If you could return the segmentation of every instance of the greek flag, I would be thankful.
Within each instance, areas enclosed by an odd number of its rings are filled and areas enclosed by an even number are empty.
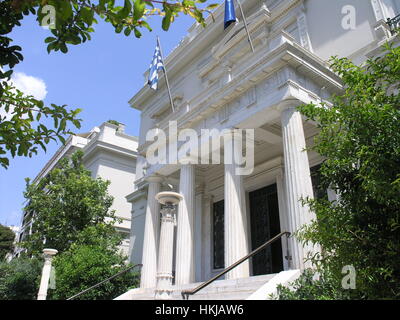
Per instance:
[[[154,55],[152,61],[150,65],[148,81],[149,86],[154,90],[158,89],[157,88],[159,76],[158,78],[158,72],[161,70],[165,71],[162,59],[161,51],[159,43],[159,41],[157,41],[157,45],[155,49]]]

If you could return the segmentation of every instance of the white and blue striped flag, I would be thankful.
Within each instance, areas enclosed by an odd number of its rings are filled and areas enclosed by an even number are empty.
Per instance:
[[[148,81],[149,86],[154,90],[157,90],[158,80],[159,78],[158,73],[161,69],[165,72],[163,61],[161,53],[160,45],[158,39],[157,40],[157,46],[156,46],[152,61],[150,65]]]
[[[167,73],[166,69],[164,65],[162,52],[159,38],[157,36],[157,43],[156,47],[151,64],[150,65],[148,81],[148,84],[152,90],[157,90],[159,77],[158,72],[161,70],[163,70],[165,78],[165,82],[167,89],[172,109],[172,112],[174,112],[174,105],[169,85]]]

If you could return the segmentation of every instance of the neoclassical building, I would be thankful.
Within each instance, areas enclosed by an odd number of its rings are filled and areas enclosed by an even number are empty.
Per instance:
[[[141,111],[141,123],[134,190],[126,198],[132,205],[132,218],[130,259],[136,263],[142,263],[141,288],[129,291],[117,299],[148,299],[153,297],[157,283],[157,265],[159,260],[160,216],[160,205],[154,196],[159,192],[173,190],[184,196],[177,210],[173,242],[172,281],[173,297],[180,298],[180,290],[193,288],[199,283],[209,279],[282,231],[293,232],[314,218],[312,213],[299,202],[299,198],[319,196],[327,192],[330,200],[335,200],[335,193],[318,188],[318,165],[323,161],[318,155],[303,150],[313,143],[313,138],[317,131],[316,124],[306,121],[295,108],[300,104],[325,102],[329,105],[331,96],[343,92],[341,79],[330,70],[328,61],[331,56],[347,57],[358,64],[377,54],[385,41],[399,42],[387,21],[400,13],[400,2],[392,0],[241,0],[254,48],[252,53],[240,12],[236,10],[238,21],[223,30],[224,5],[219,6],[214,13],[215,22],[208,16],[206,29],[194,23],[186,36],[165,60],[175,109],[172,113],[164,77],[161,72],[157,92],[144,85],[129,102],[132,107]],[[177,132],[190,128],[200,134],[201,129],[254,129],[254,169],[250,175],[235,175],[235,164],[149,164],[145,157],[151,142],[146,140],[146,133],[155,128],[168,133],[170,121],[177,121]],[[284,283],[296,277],[304,267],[304,258],[309,248],[305,248],[293,237],[283,238],[231,271],[220,281],[194,295],[192,299],[251,299],[264,298],[277,283]],[[240,147],[242,141],[233,139],[233,145]]]
[[[84,151],[83,162],[84,166],[91,172],[93,178],[101,177],[103,179],[111,181],[107,192],[115,198],[110,210],[115,210],[115,215],[122,220],[120,223],[116,223],[115,227],[123,236],[123,240],[121,246],[121,250],[127,255],[129,254],[131,217],[130,212],[130,205],[125,198],[126,192],[135,181],[136,162],[137,156],[136,150],[138,144],[137,137],[132,136],[125,133],[125,125],[107,122],[103,122],[99,127],[94,127],[91,131],[70,136],[66,141],[66,143],[59,148],[34,179],[32,183],[36,183],[48,175],[51,170],[56,167],[61,159],[72,155],[75,151],[80,150]],[[23,241],[32,231],[32,224],[35,218],[34,212],[25,211],[22,216],[21,227],[17,237],[17,241]],[[21,249],[17,245],[14,255],[18,255]]]

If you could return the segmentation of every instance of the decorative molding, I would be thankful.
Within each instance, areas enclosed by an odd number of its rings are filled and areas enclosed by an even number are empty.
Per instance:
[[[371,0],[371,4],[377,21],[384,20],[386,21],[387,19],[395,17],[394,4],[392,0]]]
[[[371,0],[371,4],[375,15],[376,20],[378,21],[384,19],[384,16],[380,0]]]
[[[304,12],[298,16],[297,21],[299,33],[300,37],[301,45],[310,51],[313,52],[313,51],[310,38],[309,35],[306,17],[305,13]]]

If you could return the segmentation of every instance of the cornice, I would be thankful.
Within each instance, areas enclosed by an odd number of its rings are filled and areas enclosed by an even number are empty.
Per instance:
[[[127,201],[132,203],[142,198],[147,198],[147,192],[144,188],[136,190],[135,191],[126,196],[125,197]]]
[[[213,22],[212,17],[208,16],[206,19],[207,28],[203,28],[197,24],[192,25],[188,34],[168,56],[165,60],[165,64],[171,78],[189,61],[194,59],[190,59],[190,57],[201,51],[211,44],[214,40],[216,36],[221,34],[221,23]],[[143,112],[145,101],[155,93],[145,84],[129,101],[130,106]],[[274,20],[279,18],[291,9],[299,4],[302,4],[304,0],[282,0],[271,12],[271,22]],[[221,4],[213,13],[215,21],[223,21],[224,8],[224,4]],[[247,0],[242,3],[244,9],[259,3],[257,0]],[[165,94],[160,91],[165,89],[165,80],[162,74],[159,79],[159,94]],[[263,2],[260,7],[260,11],[264,11],[265,4]]]
[[[95,156],[98,152],[103,151],[119,154],[121,156],[129,158],[135,160],[137,159],[138,153],[135,151],[125,148],[109,143],[99,140],[95,140],[94,142],[87,146],[83,149],[84,153],[83,160],[87,160],[86,161]]]
[[[235,75],[234,79],[218,89],[203,91],[189,102],[192,107],[190,111],[176,118],[178,122],[178,127],[184,122],[189,121],[201,111],[208,107],[217,108],[225,104],[242,94],[247,88],[253,86],[255,82],[269,77],[273,70],[277,70],[287,64],[288,61],[292,59],[302,65],[309,69],[309,71],[323,80],[330,83],[338,91],[342,89],[340,78],[328,68],[326,62],[322,60],[295,43],[285,42],[283,44],[271,51],[261,51],[252,66],[248,68],[242,73]],[[159,127],[163,129],[166,123],[162,121]],[[269,72],[263,71],[267,69],[272,71]],[[202,110],[198,106],[203,106]]]

